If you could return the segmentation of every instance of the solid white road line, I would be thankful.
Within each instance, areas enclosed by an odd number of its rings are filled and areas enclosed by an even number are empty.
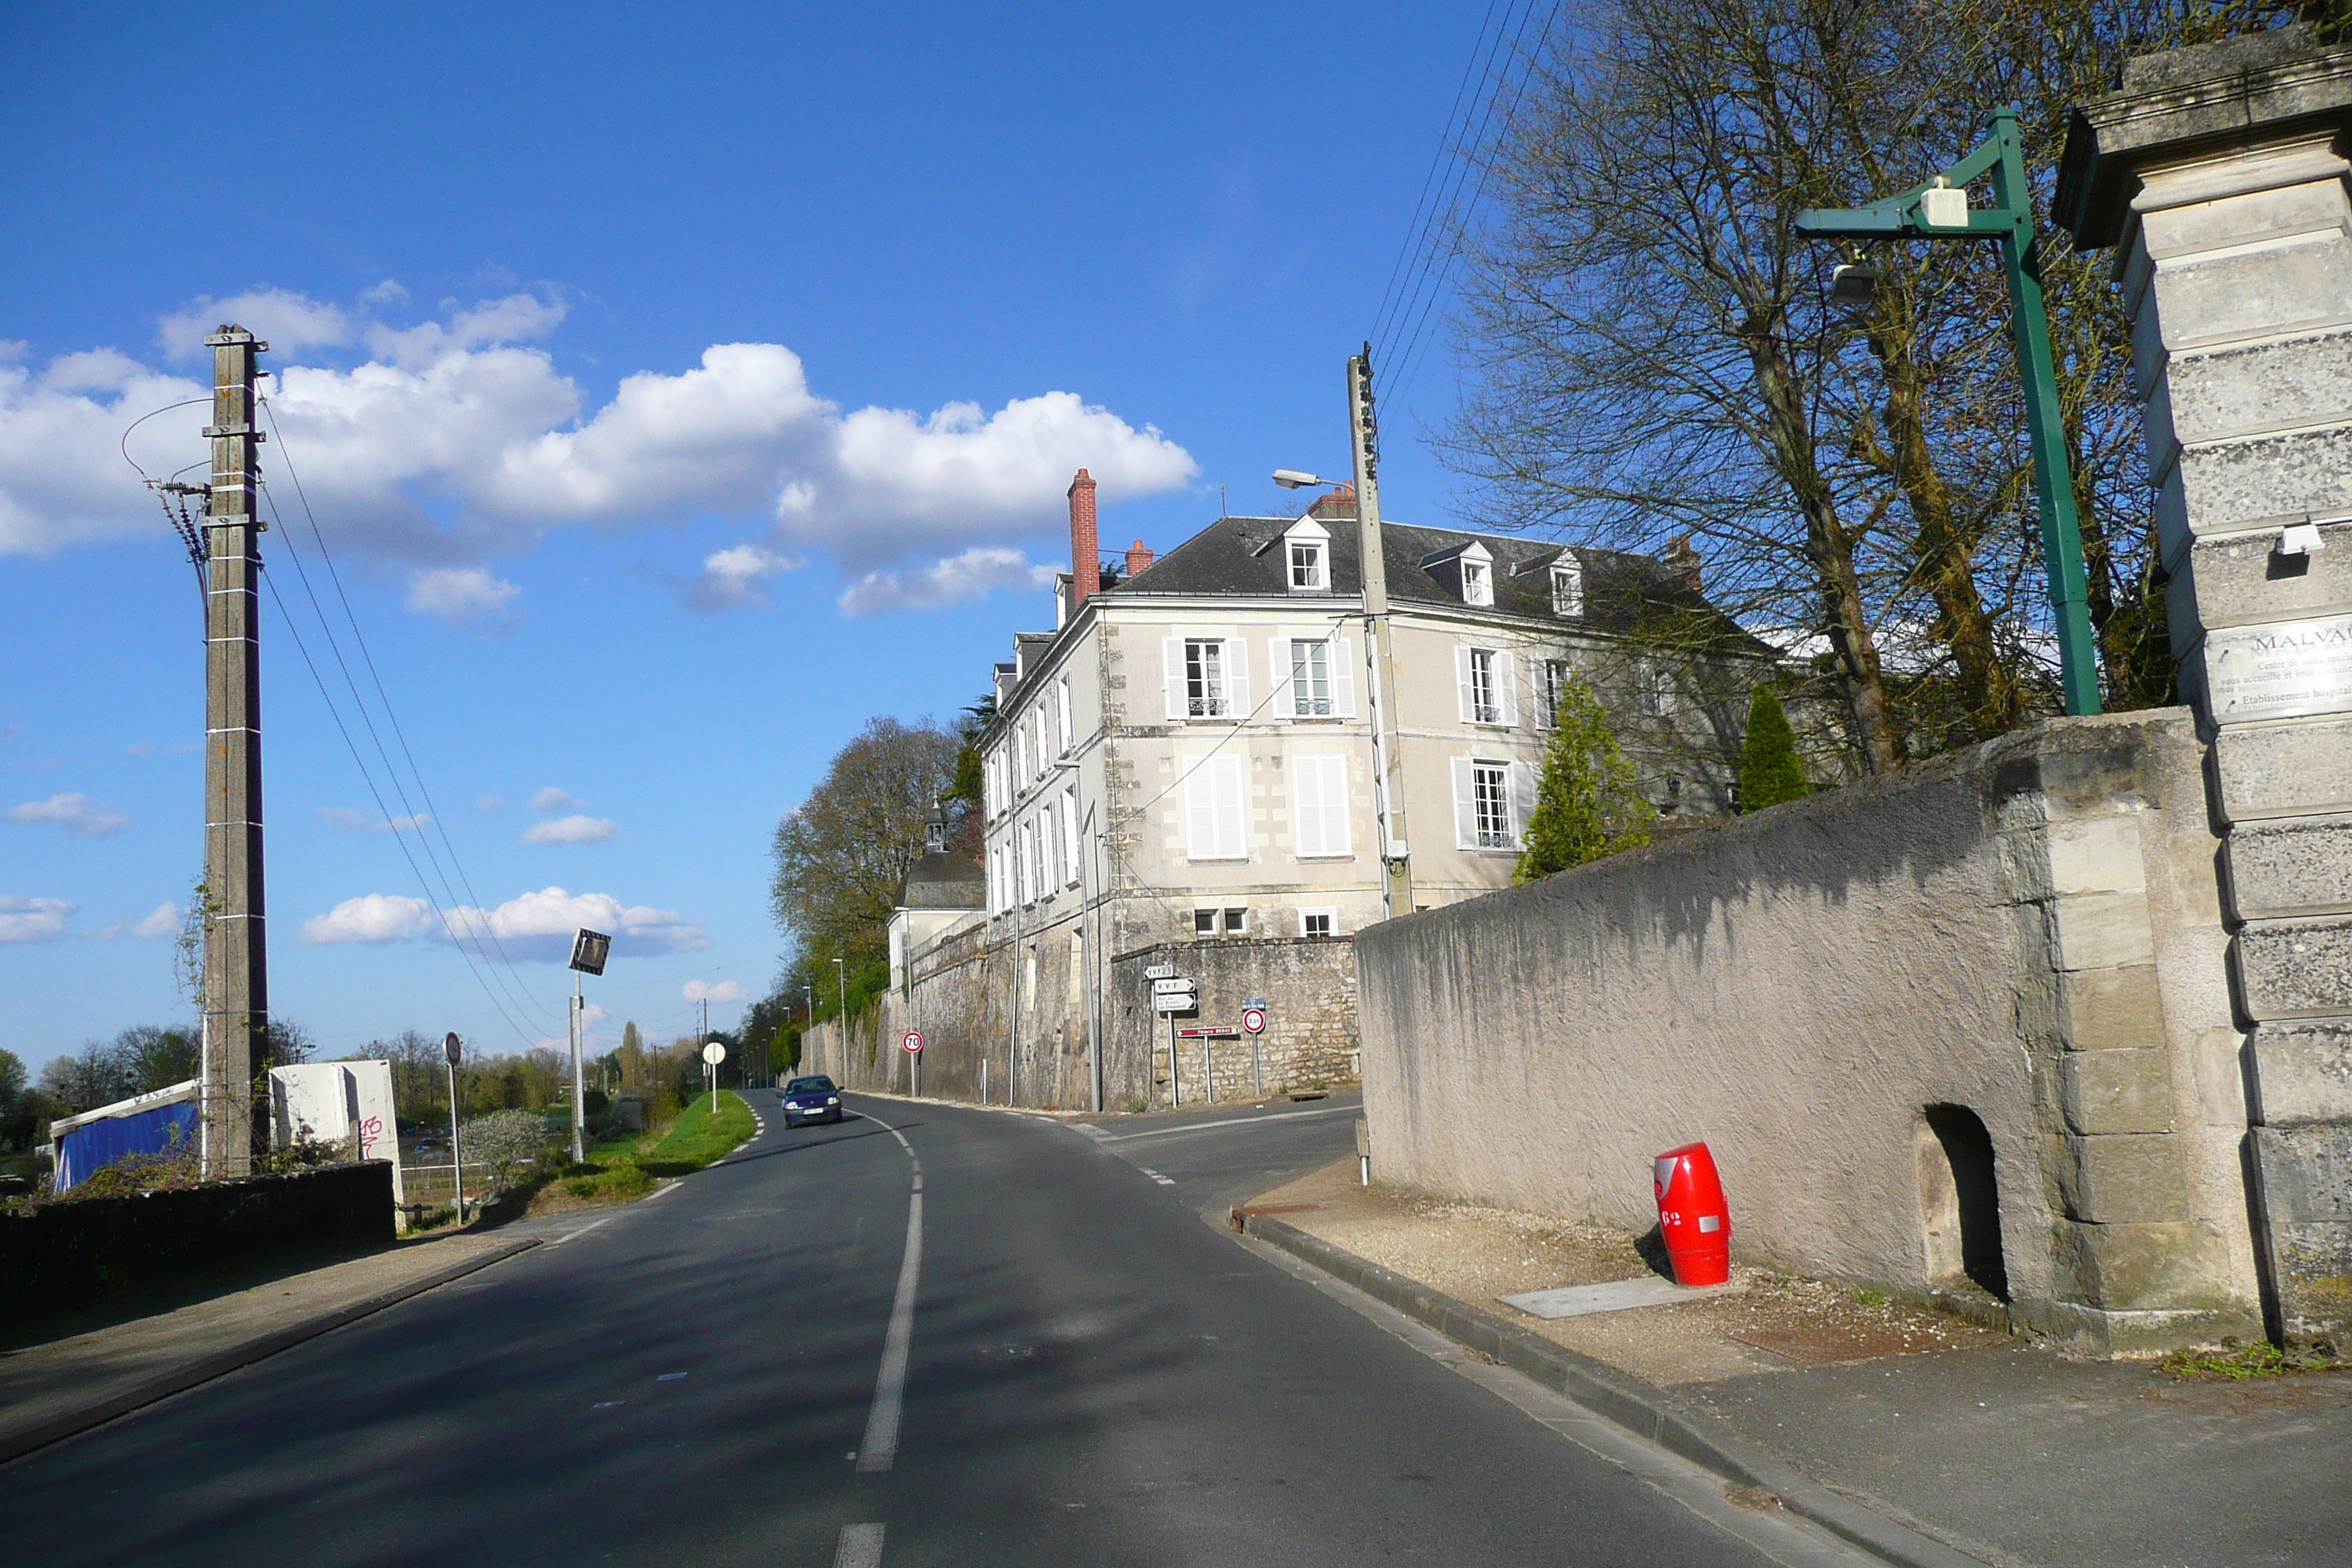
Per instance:
[[[879,1522],[861,1522],[844,1525],[840,1534],[834,1568],[880,1568],[886,1525]]]
[[[898,1445],[921,1256],[923,1186],[921,1167],[904,1134],[876,1118],[908,1153],[912,1170],[905,1247],[873,1404],[856,1467],[860,1473],[888,1471],[892,1468]],[[875,1559],[878,1563],[880,1526],[875,1525]]]
[[[1247,1116],[1123,1134],[1096,1134],[1097,1141],[1105,1143],[1171,1136],[1238,1126],[1260,1126],[1275,1121],[1328,1116],[1339,1114],[1360,1114],[1360,1107],[1346,1105],[1311,1110]]]
[[[551,1241],[547,1245],[559,1246],[607,1224],[618,1215],[614,1215],[600,1218]]]

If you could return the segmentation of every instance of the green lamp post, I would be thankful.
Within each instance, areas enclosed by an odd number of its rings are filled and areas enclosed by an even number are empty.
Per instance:
[[[2000,245],[2012,309],[2013,337],[2021,374],[2051,600],[2055,616],[2065,712],[2089,716],[2101,710],[2095,639],[2089,619],[2082,548],[2041,279],[2035,226],[2015,109],[2003,107],[1990,114],[1988,138],[1927,184],[1860,209],[1807,209],[1795,220],[1798,233],[1827,238],[1995,240]],[[1867,300],[1867,273],[1843,267],[1833,294],[1858,302]],[[1966,184],[1990,172],[1995,205],[1971,208]]]

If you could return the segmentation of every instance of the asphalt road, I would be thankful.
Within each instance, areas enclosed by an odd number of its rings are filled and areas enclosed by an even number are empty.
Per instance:
[[[47,1564],[1675,1564],[1677,1568],[1853,1560],[1808,1549],[1798,1526],[1734,1510],[1664,1463],[1572,1440],[1544,1405],[1203,1223],[1197,1211],[1352,1149],[1352,1109],[1213,1130],[1206,1114],[1181,1133],[1112,1143],[1044,1118],[870,1100],[845,1124],[785,1133],[763,1094],[764,1132],[734,1158],[560,1240],[2,1470],[10,1563]]]

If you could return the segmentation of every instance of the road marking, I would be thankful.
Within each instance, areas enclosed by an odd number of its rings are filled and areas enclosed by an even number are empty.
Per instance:
[[[905,1247],[873,1403],[856,1465],[859,1473],[883,1472],[892,1468],[898,1445],[920,1265],[923,1197],[921,1167],[907,1140],[898,1130],[874,1118],[900,1145],[908,1156],[912,1171]],[[874,1557],[858,1561],[879,1562],[881,1526],[874,1524]],[[848,1535],[844,1534],[844,1550],[847,1550]]]
[[[1232,1127],[1258,1126],[1272,1121],[1328,1116],[1340,1114],[1360,1114],[1360,1108],[1352,1104],[1313,1110],[1230,1118],[1180,1127],[1163,1128],[1125,1134],[1093,1134],[1098,1142],[1106,1143],[1178,1135]]]
[[[834,1568],[880,1568],[886,1527],[879,1522],[860,1522],[842,1526]]]
[[[1171,1186],[1177,1184],[1173,1180],[1148,1168],[1137,1167],[1139,1171],[1160,1184]]]
[[[611,1222],[616,1215],[607,1215],[554,1239],[546,1245],[560,1246]]]
[[[674,1181],[667,1184],[658,1189],[646,1199],[640,1201],[651,1201],[678,1189],[680,1183]]]

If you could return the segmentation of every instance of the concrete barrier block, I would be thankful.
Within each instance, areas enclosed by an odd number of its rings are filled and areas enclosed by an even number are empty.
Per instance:
[[[2182,1219],[2189,1210],[2180,1141],[2169,1133],[2107,1135],[2067,1138],[2055,1173],[2063,1212],[2072,1219],[2106,1224],[2167,1222]]]
[[[2238,826],[2227,839],[2226,859],[2231,906],[2240,920],[2323,914],[2352,910],[2352,814],[2252,822]]]
[[[2352,1123],[2352,1021],[2260,1025],[2250,1042],[2253,1058],[2256,1102],[2252,1109],[2259,1122],[2273,1127],[2336,1122]]]
[[[2067,1047],[2074,1051],[2134,1050],[2162,1047],[2167,1037],[2159,984],[2153,963],[2065,973],[2062,978]]]
[[[2210,1309],[2230,1305],[2225,1245],[2217,1227],[2209,1222],[2182,1220],[2149,1223],[2097,1224],[2068,1219],[2055,1223],[2052,1247],[2063,1289],[2083,1304],[2116,1310],[2162,1309]]]
[[[2144,891],[2091,893],[2060,897],[2055,902],[2054,920],[2057,968],[2076,971],[2148,963],[2154,960],[2154,935]]]
[[[2352,717],[2333,717],[2224,731],[2214,741],[2214,755],[2224,813],[2232,823],[2273,816],[2352,812]]]
[[[2159,1049],[2062,1053],[2056,1059],[2059,1107],[2068,1131],[2084,1135],[2170,1132],[2174,1125],[2168,1053]]]
[[[2247,924],[2232,940],[2231,951],[2247,1015],[2256,1021],[2352,1015],[2352,917],[2336,916],[2313,920],[2265,921]]]

